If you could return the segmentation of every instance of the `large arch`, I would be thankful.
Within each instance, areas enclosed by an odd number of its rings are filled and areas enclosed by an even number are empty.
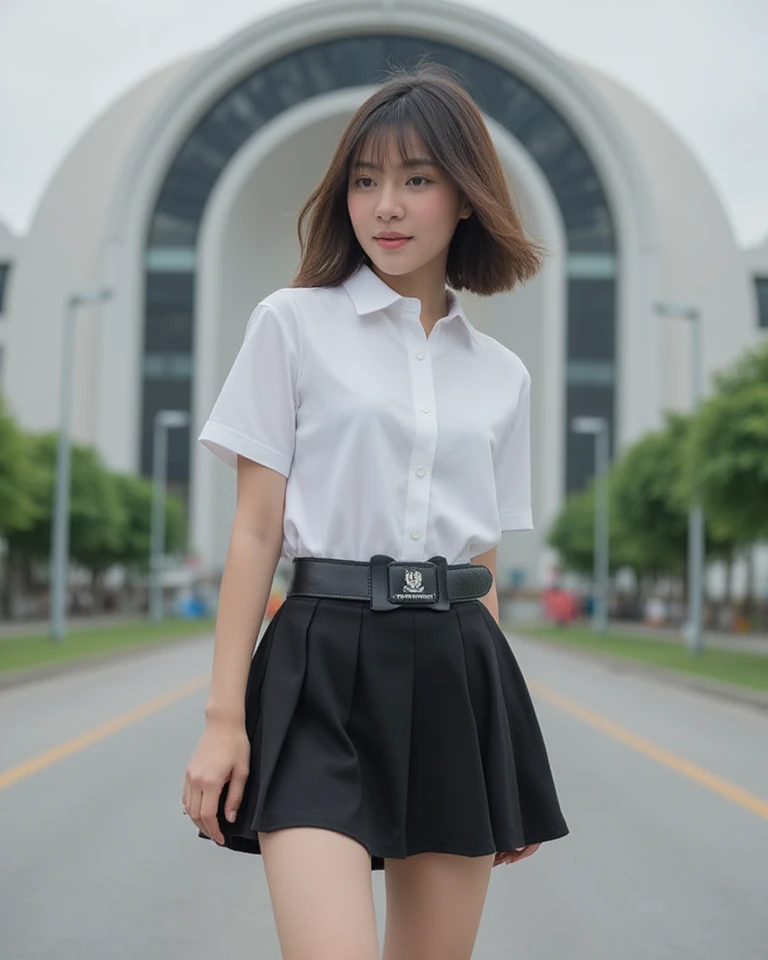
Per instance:
[[[546,177],[559,206],[565,228],[568,271],[566,389],[566,419],[583,414],[606,416],[613,430],[615,415],[617,242],[609,202],[592,159],[569,123],[538,91],[510,70],[452,44],[404,35],[376,33],[336,38],[299,48],[258,67],[210,106],[176,153],[157,196],[148,230],[146,256],[141,461],[141,472],[149,474],[154,412],[166,406],[190,410],[192,394],[194,303],[198,232],[211,192],[225,168],[244,144],[275,116],[297,104],[338,89],[374,85],[388,62],[410,63],[424,53],[459,70],[472,83],[472,91],[486,114],[500,124],[527,149]],[[565,490],[578,489],[592,472],[588,443],[566,429],[563,440],[566,451]],[[189,438],[179,437],[170,468],[171,479],[182,484],[189,480]]]
[[[628,436],[653,419],[659,393],[652,382],[616,397],[617,370],[630,355],[647,373],[659,347],[655,331],[644,322],[658,282],[653,214],[642,175],[620,129],[590,85],[564,61],[510,25],[461,6],[418,0],[405,5],[374,6],[361,0],[335,0],[291,9],[262,21],[195,62],[157,109],[127,160],[113,203],[104,267],[107,280],[132,294],[111,308],[113,317],[102,343],[103,402],[99,440],[105,449],[115,448],[114,461],[125,460],[126,436],[134,449],[133,466],[147,469],[146,440],[153,410],[159,406],[190,407],[192,393],[194,305],[199,230],[210,194],[238,152],[269,123],[295,106],[376,83],[388,62],[409,62],[424,51],[465,74],[490,123],[508,132],[539,168],[559,206],[567,244],[564,268],[568,308],[562,378],[566,385],[559,438],[566,454],[558,482],[561,494],[576,487],[591,473],[590,447],[566,431],[568,417],[576,413],[599,413],[609,417],[613,435]],[[177,436],[170,477],[182,486],[188,481],[191,438]]]

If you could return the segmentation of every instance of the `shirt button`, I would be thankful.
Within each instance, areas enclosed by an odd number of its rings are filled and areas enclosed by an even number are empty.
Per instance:
[[[416,475],[421,478],[425,476],[426,474],[426,469],[423,467],[419,467],[416,471]]]
[[[411,532],[411,538],[414,540],[419,540],[421,537],[421,533],[416,530]]]
[[[420,408],[422,412],[427,413],[429,413],[431,409],[430,405],[426,403],[422,403]]]
[[[424,351],[420,351],[415,354],[417,360],[422,360],[424,359],[426,355]]]

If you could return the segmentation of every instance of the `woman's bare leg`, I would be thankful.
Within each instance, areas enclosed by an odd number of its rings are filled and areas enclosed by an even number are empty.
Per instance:
[[[332,830],[299,827],[258,834],[283,960],[379,960],[378,938],[372,888],[371,864],[369,852],[353,839]]]
[[[385,859],[385,879],[387,907],[383,960],[470,960],[477,936],[495,855],[473,858],[448,854],[426,853],[402,859]]]

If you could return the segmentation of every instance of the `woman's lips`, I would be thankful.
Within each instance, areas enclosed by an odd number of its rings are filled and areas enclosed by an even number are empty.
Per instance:
[[[405,245],[410,238],[408,237],[404,237],[389,239],[376,237],[375,240],[380,246],[386,249],[397,249]]]

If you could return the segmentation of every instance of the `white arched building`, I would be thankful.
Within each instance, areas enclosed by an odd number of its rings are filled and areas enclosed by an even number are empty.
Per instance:
[[[592,441],[567,430],[575,414],[608,417],[613,452],[661,422],[663,409],[689,406],[688,333],[684,321],[663,320],[652,309],[659,298],[690,299],[702,307],[706,377],[755,341],[759,334],[754,283],[719,200],[693,155],[669,127],[630,92],[594,69],[564,59],[513,26],[469,8],[435,0],[377,3],[366,0],[322,0],[263,19],[213,50],[171,65],[130,90],[91,126],[54,175],[14,261],[3,326],[3,391],[22,428],[39,431],[57,426],[63,304],[74,289],[103,284],[115,291],[111,302],[82,309],[78,316],[73,425],[74,439],[95,444],[111,468],[149,473],[153,414],[164,407],[191,411],[191,428],[171,435],[170,481],[189,497],[190,547],[210,570],[223,565],[234,503],[234,475],[195,442],[239,345],[248,315],[259,298],[290,282],[297,262],[296,213],[320,177],[346,120],[391,63],[409,64],[422,52],[461,71],[484,112],[532,233],[551,251],[541,275],[521,290],[489,299],[461,296],[474,324],[515,350],[533,374],[534,533],[506,537],[500,552],[500,580],[514,568],[525,570],[529,584],[547,579],[550,559],[542,539],[568,491],[581,487],[592,471]]]

